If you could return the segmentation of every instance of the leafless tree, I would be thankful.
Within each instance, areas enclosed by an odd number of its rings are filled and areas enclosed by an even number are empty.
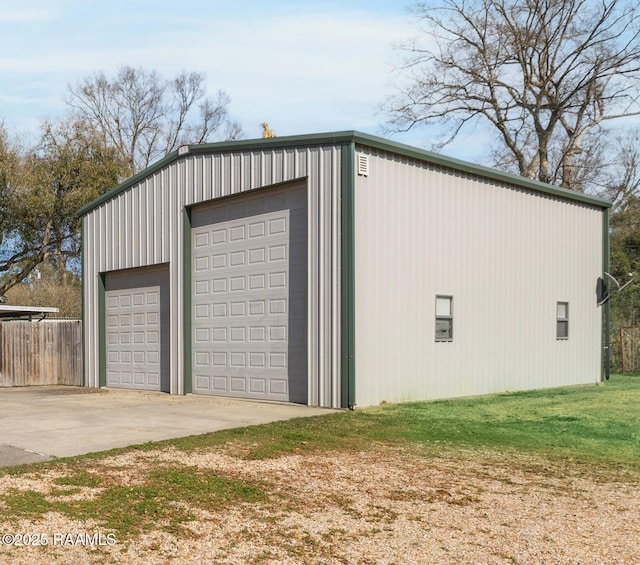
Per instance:
[[[137,172],[185,143],[202,143],[222,138],[233,139],[241,135],[240,125],[229,118],[228,109],[230,98],[220,90],[214,99],[206,95],[204,74],[183,72],[172,80],[165,80],[156,72],[124,66],[112,80],[102,72],[82,80],[75,86],[70,86],[67,102],[76,118],[92,124],[101,134],[106,142],[117,149],[124,160],[129,164],[129,174]]]
[[[640,194],[640,130],[631,128],[628,132],[615,138],[612,143],[612,153],[616,156],[615,160],[606,167],[606,175],[603,175],[603,185],[600,195],[612,202],[613,216],[626,213],[631,205],[637,206],[637,201]]]
[[[416,3],[414,13],[424,33],[406,46],[406,62],[399,70],[402,87],[388,104],[391,130],[407,130],[417,125],[432,125],[447,133],[440,137],[436,146],[441,148],[456,137],[473,122],[489,124],[495,138],[494,164],[527,177],[577,190],[590,189],[606,157],[602,135],[611,121],[639,114],[640,44],[639,14],[636,3],[628,0],[443,0]]]

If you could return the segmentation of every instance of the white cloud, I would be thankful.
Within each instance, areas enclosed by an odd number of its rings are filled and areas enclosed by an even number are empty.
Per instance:
[[[72,1],[55,15],[44,13],[35,26],[17,26],[13,36],[0,37],[0,77],[8,88],[0,102],[0,116],[28,111],[39,116],[63,110],[66,85],[101,70],[112,75],[121,64],[157,70],[169,77],[183,70],[204,72],[207,76],[210,93],[223,89],[231,96],[231,112],[243,125],[248,136],[259,135],[257,123],[268,120],[279,135],[336,129],[375,129],[375,107],[385,98],[393,53],[391,45],[409,34],[409,27],[401,8],[393,15],[361,9],[312,11],[317,4],[310,2],[307,11],[293,11],[278,3],[275,9],[246,10],[224,13],[216,3],[184,9],[145,11],[138,5],[115,1],[115,7],[104,8],[111,5]],[[126,5],[136,6],[136,10],[122,11]],[[93,7],[93,18],[89,18],[89,5]]]

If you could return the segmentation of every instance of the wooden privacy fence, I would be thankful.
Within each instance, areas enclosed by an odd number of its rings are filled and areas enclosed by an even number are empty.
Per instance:
[[[74,385],[79,386],[83,385],[82,369],[82,322],[78,320],[43,320],[39,321],[16,321],[0,322],[0,387],[36,385]]]

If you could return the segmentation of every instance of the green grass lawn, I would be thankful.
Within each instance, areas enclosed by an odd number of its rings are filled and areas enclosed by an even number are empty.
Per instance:
[[[247,458],[268,458],[295,451],[365,449],[373,442],[414,445],[435,450],[444,447],[519,452],[587,462],[640,467],[640,376],[613,375],[610,380],[598,386],[573,387],[502,394],[465,399],[385,405],[370,409],[300,419],[176,440],[167,442],[184,450],[229,442],[239,442],[245,446]]]

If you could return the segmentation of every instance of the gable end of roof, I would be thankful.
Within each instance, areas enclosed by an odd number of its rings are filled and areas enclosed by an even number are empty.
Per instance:
[[[309,147],[325,145],[341,145],[353,142],[358,145],[411,158],[415,160],[468,174],[525,188],[562,199],[575,201],[602,208],[609,208],[612,204],[606,200],[522,177],[389,140],[377,136],[349,130],[337,132],[246,140],[236,140],[186,146],[173,152],[80,209],[77,214],[81,217],[147,178],[178,160],[192,155],[222,153],[238,151],[265,150],[299,147]]]

